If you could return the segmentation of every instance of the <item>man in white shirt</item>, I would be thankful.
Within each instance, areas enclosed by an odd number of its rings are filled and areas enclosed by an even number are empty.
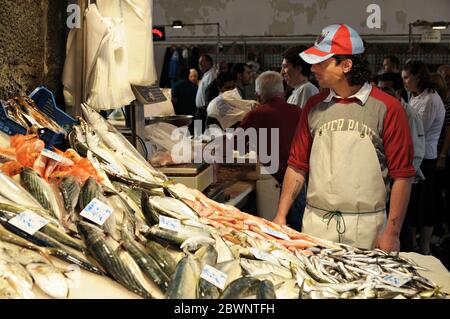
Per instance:
[[[194,132],[198,135],[202,134],[205,128],[207,114],[206,111],[206,90],[210,83],[217,77],[217,70],[213,67],[214,65],[213,59],[208,55],[205,54],[200,56],[199,61],[199,66],[200,70],[203,74],[201,81],[200,81],[196,97],[196,103],[197,111],[194,117],[194,120],[190,128],[191,133],[196,126],[195,123],[199,119],[201,122],[201,132]]]
[[[318,94],[319,90],[309,81],[309,77],[311,74],[311,66],[300,58],[299,54],[307,48],[303,46],[297,46],[288,49],[283,53],[283,57],[281,73],[289,86],[294,89],[292,93],[287,100],[288,103],[298,105],[301,109],[305,105],[307,100],[312,96]]]
[[[196,97],[196,104],[197,108],[206,107],[206,89],[211,82],[216,78],[216,71],[213,66],[213,59],[208,55],[202,55],[199,60],[199,65],[200,71],[204,74],[200,82]]]

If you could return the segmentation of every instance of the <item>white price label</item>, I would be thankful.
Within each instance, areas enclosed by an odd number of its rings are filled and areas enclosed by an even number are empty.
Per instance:
[[[121,175],[123,174],[122,170],[119,169],[115,164],[111,163],[110,163],[106,165],[106,169],[110,171],[115,174]]]
[[[30,211],[24,211],[18,215],[13,218],[9,220],[9,223],[26,232],[31,235],[32,235],[47,224],[50,222],[46,219]]]
[[[160,215],[159,218],[159,226],[162,228],[174,231],[179,231],[181,227],[181,225],[180,220]]]
[[[265,233],[278,238],[286,240],[290,240],[290,238],[284,233],[282,233],[264,225],[259,225],[259,228]]]
[[[267,261],[274,264],[279,265],[280,265],[276,257],[268,253],[257,248],[252,247],[248,249],[250,250],[250,251],[254,256],[254,257],[260,260]]]
[[[88,219],[101,226],[103,225],[105,221],[109,218],[113,211],[113,209],[109,206],[102,202],[96,198],[95,198],[91,200],[91,201],[83,210],[80,215]]]
[[[391,274],[384,276],[382,279],[382,281],[388,284],[396,287],[400,287],[402,286],[411,280],[411,278],[409,277],[403,276],[396,274]]]
[[[49,158],[54,160],[58,162],[62,162],[63,158],[62,156],[54,152],[44,148],[41,153],[41,155],[42,155]]]
[[[220,289],[223,290],[225,287],[227,279],[227,274],[224,273],[211,266],[207,265],[205,265],[200,276],[200,277],[209,282]]]

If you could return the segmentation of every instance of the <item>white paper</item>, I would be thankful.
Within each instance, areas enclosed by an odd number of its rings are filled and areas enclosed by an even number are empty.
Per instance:
[[[103,225],[105,221],[109,218],[113,211],[113,209],[109,206],[102,202],[96,198],[94,198],[83,210],[80,215],[88,219],[101,226]]]
[[[61,155],[57,154],[54,152],[47,149],[43,149],[41,153],[44,156],[54,160],[58,162],[60,162],[64,159],[63,158]]]
[[[227,274],[224,273],[211,266],[207,265],[205,265],[200,276],[202,278],[220,289],[223,290],[225,287],[227,279]]]
[[[31,235],[33,235],[40,229],[50,222],[46,219],[30,211],[24,211],[18,215],[13,218],[9,220],[9,223],[26,232]]]
[[[411,278],[406,276],[402,276],[397,274],[391,274],[384,276],[382,279],[382,281],[388,284],[396,287],[400,287],[402,286],[411,280]]]
[[[278,238],[286,240],[290,240],[290,238],[285,234],[278,231],[274,230],[271,228],[264,225],[259,225],[259,228],[265,233]]]
[[[120,175],[124,174],[123,173],[115,164],[111,163],[110,163],[106,165],[106,169],[110,171],[115,174]]]
[[[181,226],[180,220],[160,215],[159,218],[159,227],[170,230],[175,231],[179,231]]]

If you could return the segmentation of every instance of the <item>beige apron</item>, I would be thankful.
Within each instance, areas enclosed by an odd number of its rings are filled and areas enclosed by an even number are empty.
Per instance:
[[[375,148],[369,136],[359,131],[341,131],[317,130],[314,137],[310,158],[310,167],[307,200],[303,222],[303,232],[325,239],[364,248],[373,248],[378,234],[384,229],[386,218],[385,208],[386,204],[386,190]]]

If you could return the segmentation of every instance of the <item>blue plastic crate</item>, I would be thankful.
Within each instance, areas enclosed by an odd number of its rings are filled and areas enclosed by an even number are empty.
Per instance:
[[[31,98],[35,101],[37,108],[57,123],[67,131],[74,125],[77,124],[77,121],[67,114],[58,108],[53,93],[46,88],[42,86],[35,89],[29,96]],[[45,142],[47,148],[51,148],[52,146],[56,146],[63,143],[65,138],[64,134],[59,133],[55,132],[48,128],[44,128],[39,130],[39,134],[41,139]]]
[[[34,100],[38,108],[66,130],[68,130],[72,125],[77,124],[77,121],[67,114],[58,108],[53,93],[46,88],[42,86],[35,89],[35,90],[28,96]]]
[[[9,135],[24,134],[26,134],[27,129],[17,123],[13,120],[9,118],[5,110],[5,106],[3,105],[7,104],[3,101],[0,101],[0,130],[4,132]]]

